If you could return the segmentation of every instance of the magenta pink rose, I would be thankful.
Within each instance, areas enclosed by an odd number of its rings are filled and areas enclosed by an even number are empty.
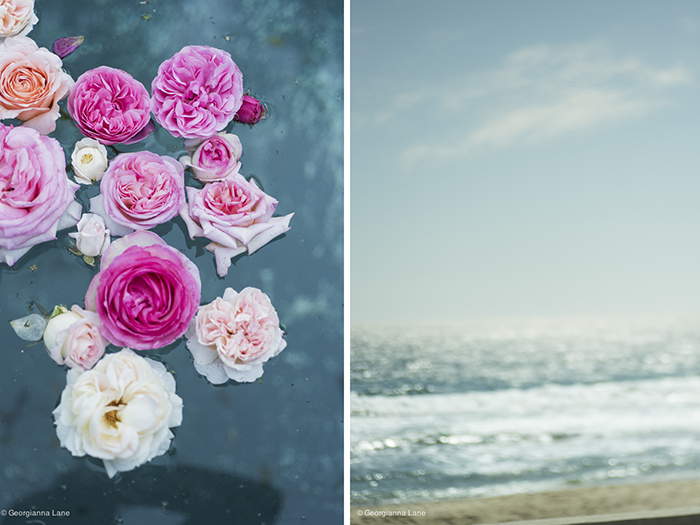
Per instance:
[[[278,316],[268,296],[256,288],[248,287],[237,293],[231,288],[227,288],[222,298],[215,299],[212,303],[200,307],[186,334],[188,348],[192,354],[197,371],[214,384],[224,383],[230,379],[240,382],[252,382],[262,376],[264,362],[277,355],[286,347]]]
[[[243,95],[242,74],[230,55],[225,51],[207,46],[186,46],[172,57],[161,64],[152,85],[152,111],[157,121],[174,136],[188,138],[208,137],[219,131],[223,130],[234,117],[241,105]]]
[[[80,219],[81,205],[73,200],[78,185],[67,178],[64,151],[56,139],[41,135],[35,130],[24,127],[12,128],[0,124],[0,253],[1,261],[11,266],[34,245],[55,239],[58,230],[74,226]]]
[[[100,319],[100,329],[107,340],[116,345],[140,350],[161,348],[170,344],[184,334],[200,303],[201,283],[198,269],[187,257],[168,245],[157,234],[146,231],[139,231],[113,241],[102,257],[100,271],[93,279],[88,289],[85,301],[86,309],[97,313]]]
[[[242,153],[242,146],[239,138],[233,134],[221,132],[206,139],[185,139],[184,146],[189,155],[181,157],[179,161],[186,167],[190,167],[197,179],[203,182],[210,182],[219,181],[239,171],[241,165],[240,160]]]
[[[226,275],[232,258],[244,252],[252,253],[267,243],[290,229],[289,223],[294,213],[281,217],[272,217],[278,202],[258,188],[253,180],[247,181],[241,174],[235,174],[222,181],[208,184],[202,189],[187,187],[188,203],[180,213],[187,226],[190,238],[205,237],[214,242],[205,247],[215,254],[218,274],[222,276]]]
[[[243,95],[242,104],[234,118],[235,121],[245,124],[253,125],[259,122],[260,120],[265,118],[265,107],[260,101],[248,95]]]
[[[100,183],[101,194],[91,199],[91,211],[103,217],[112,235],[125,235],[136,230],[144,230],[166,222],[176,216],[185,205],[184,172],[183,166],[173,158],[158,155],[148,151],[120,154],[112,160]]]
[[[135,143],[144,138],[156,128],[150,120],[150,99],[146,88],[129,74],[121,70],[105,66],[101,66],[84,73],[78,78],[68,98],[68,110],[79,130],[85,135],[107,145]]]
[[[59,114],[58,101],[67,96],[73,84],[72,78],[62,70],[62,62],[60,58],[45,48],[39,48],[32,39],[22,36],[7,38],[0,46],[0,120],[15,118],[23,121],[25,125],[34,129],[45,135],[54,131]]]

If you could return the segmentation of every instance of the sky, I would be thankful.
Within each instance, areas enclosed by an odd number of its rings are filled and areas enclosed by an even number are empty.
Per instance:
[[[350,35],[350,262],[351,322],[432,321],[493,317],[700,312],[700,2],[633,0],[570,2],[557,1],[352,0]]]

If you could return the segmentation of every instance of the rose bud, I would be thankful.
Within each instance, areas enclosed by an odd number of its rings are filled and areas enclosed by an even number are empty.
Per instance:
[[[244,95],[242,99],[242,104],[234,118],[235,121],[245,124],[250,124],[252,125],[258,123],[260,120],[265,118],[265,109],[263,104],[258,100],[248,95]]]
[[[76,143],[71,158],[71,163],[73,167],[76,182],[87,185],[100,180],[107,168],[108,163],[106,148],[96,140],[89,138],[84,138]]]
[[[95,214],[85,213],[77,224],[78,232],[69,232],[69,236],[75,239],[78,250],[84,255],[91,257],[96,257],[102,255],[110,243],[110,232],[106,227],[104,220],[101,216]]]

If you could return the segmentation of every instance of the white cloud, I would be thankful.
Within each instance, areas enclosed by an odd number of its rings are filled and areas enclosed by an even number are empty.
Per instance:
[[[438,137],[433,144],[410,145],[400,154],[407,167],[428,159],[432,161],[470,155],[476,152],[545,141],[571,131],[588,129],[642,116],[667,102],[667,89],[688,82],[690,78],[688,71],[680,65],[655,67],[636,57],[615,57],[598,45],[576,45],[563,48],[542,45],[518,50],[506,57],[500,68],[468,75],[443,88],[439,100],[444,115],[449,112],[452,122],[465,122],[462,133],[450,131],[450,137]],[[421,104],[425,95],[424,90],[404,92],[397,96],[392,107],[386,109],[382,116],[383,121],[398,116]]]

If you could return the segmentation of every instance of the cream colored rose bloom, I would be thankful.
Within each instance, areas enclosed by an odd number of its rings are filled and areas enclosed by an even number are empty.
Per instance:
[[[76,143],[71,158],[71,162],[75,176],[76,182],[88,185],[94,182],[101,180],[108,166],[107,151],[104,145],[91,138],[84,138]]]
[[[73,305],[70,311],[62,307],[63,313],[52,317],[47,324],[44,334],[44,342],[51,358],[60,365],[66,365],[71,368],[79,368],[87,370],[93,367],[104,354],[107,342],[102,335],[99,327],[100,321],[98,315],[94,312],[84,310],[77,305]]]
[[[7,37],[25,35],[29,33],[38,20],[34,12],[34,0],[0,0],[0,41]]]
[[[60,405],[53,411],[59,442],[75,456],[89,455],[102,460],[110,478],[118,472],[131,470],[166,452],[174,435],[169,428],[180,426],[182,419],[182,400],[175,392],[175,381],[162,364],[140,356],[130,349],[124,349],[117,353],[105,355],[89,372],[76,369],[68,370],[66,387],[63,392]]]

